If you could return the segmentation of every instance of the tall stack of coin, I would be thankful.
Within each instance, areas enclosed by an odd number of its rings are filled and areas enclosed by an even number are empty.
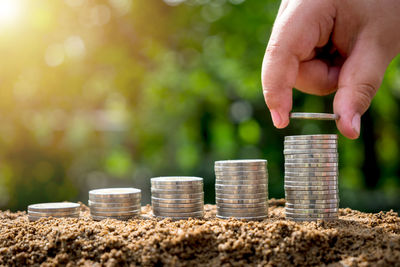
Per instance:
[[[94,220],[101,220],[109,218],[113,219],[124,220],[128,220],[134,217],[139,215],[141,210],[141,190],[134,188],[106,188],[104,189],[98,189],[89,191],[89,203],[90,211],[91,215]]]
[[[338,212],[339,199],[338,190],[338,165],[337,134],[322,134],[320,135],[304,135],[286,136],[284,143],[285,167],[285,182],[284,186],[285,190],[286,202],[285,212],[288,219],[300,221],[308,221],[320,219],[330,220],[338,218]]]
[[[267,218],[268,212],[268,181],[267,160],[258,159],[252,160],[232,160],[216,161],[215,164],[216,186],[215,184],[216,195],[217,217],[225,219],[231,217],[239,219],[256,220],[261,220]]]
[[[56,217],[54,218],[68,217],[79,218],[80,204],[76,203],[66,202],[56,202],[52,203],[45,203],[29,205],[28,208],[28,219],[31,221],[35,221],[41,218],[46,217]]]
[[[198,177],[172,176],[167,177],[161,177],[151,178],[152,207],[154,216],[162,218],[182,219],[203,217],[204,205],[203,178]]]

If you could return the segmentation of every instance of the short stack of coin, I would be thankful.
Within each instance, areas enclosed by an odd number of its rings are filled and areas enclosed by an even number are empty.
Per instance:
[[[284,186],[285,190],[286,204],[285,211],[287,219],[299,221],[310,221],[320,219],[328,220],[338,218],[338,207],[339,203],[338,186],[338,165],[337,134],[322,134],[320,135],[304,135],[286,136],[284,143],[285,167],[285,182]]]
[[[216,186],[215,184],[216,195],[217,217],[222,219],[233,218],[251,220],[262,220],[268,217],[268,181],[267,160],[259,159],[253,160],[232,160],[216,161],[215,164]]]
[[[151,178],[152,207],[154,216],[161,218],[170,218],[178,220],[180,219],[195,218],[201,218],[204,214],[204,201],[203,182],[203,178],[199,177],[171,176],[166,177],[161,177]]]
[[[107,188],[103,189],[98,189],[89,191],[89,204],[91,216],[94,220],[113,219],[124,220],[128,220],[136,216],[140,215],[141,207],[141,190],[134,188]]]
[[[30,221],[35,221],[41,218],[46,217],[52,217],[56,218],[67,217],[79,218],[80,204],[76,203],[66,202],[56,202],[52,203],[45,203],[29,205],[28,208],[28,217]]]

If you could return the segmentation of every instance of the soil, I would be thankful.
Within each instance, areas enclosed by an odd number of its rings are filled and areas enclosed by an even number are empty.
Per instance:
[[[217,219],[215,205],[205,205],[206,214],[204,219],[193,219],[178,221],[151,219],[151,206],[142,207],[142,218],[128,221],[105,220],[97,222],[90,219],[88,208],[82,204],[81,219],[69,218],[61,219],[45,218],[35,222],[29,222],[25,212],[12,213],[8,211],[0,213],[0,265],[12,266],[33,265],[53,266],[58,265],[74,266],[78,265],[95,266],[222,266],[282,266],[295,265],[299,266],[314,265],[343,266],[400,266],[400,217],[393,211],[370,214],[348,209],[340,209],[340,219],[336,221],[294,222],[284,220],[284,200],[270,200],[269,219],[260,222]]]

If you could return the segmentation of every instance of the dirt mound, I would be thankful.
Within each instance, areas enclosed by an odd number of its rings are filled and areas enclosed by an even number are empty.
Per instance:
[[[261,222],[247,222],[232,220],[222,220],[215,217],[216,210],[214,205],[205,205],[206,215],[202,220],[194,219],[178,221],[151,219],[151,207],[147,206],[142,208],[142,218],[126,222],[113,220],[97,222],[90,219],[87,207],[83,206],[80,219],[42,219],[36,222],[28,222],[26,212],[0,212],[0,265],[42,265],[46,266],[61,265],[95,265],[115,266],[126,265],[209,266],[278,265],[282,266],[293,265],[370,266],[400,266],[400,219],[395,212],[381,212],[377,214],[368,214],[348,209],[340,209],[340,220],[329,222],[325,221],[297,223],[284,220],[284,200],[270,200],[269,219]]]

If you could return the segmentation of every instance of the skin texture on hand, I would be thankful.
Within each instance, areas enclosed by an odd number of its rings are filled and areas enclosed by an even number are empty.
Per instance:
[[[322,1],[310,0],[283,0],[278,13],[264,57],[262,69],[262,81],[264,97],[271,114],[274,125],[278,128],[285,128],[289,122],[289,113],[292,107],[292,87],[309,94],[326,95],[336,91],[333,105],[335,114],[341,116],[336,125],[340,132],[345,136],[352,139],[358,138],[360,130],[360,118],[368,108],[376,92],[380,86],[386,69],[390,62],[400,51],[400,0],[326,0]]]

